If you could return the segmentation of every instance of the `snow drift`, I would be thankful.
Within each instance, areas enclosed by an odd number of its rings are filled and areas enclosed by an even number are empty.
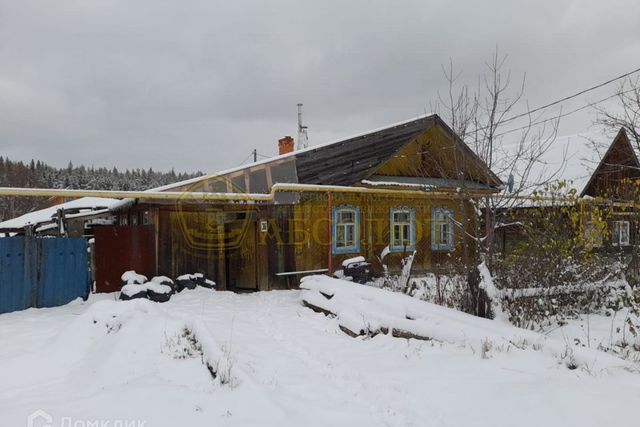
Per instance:
[[[335,316],[341,329],[350,336],[374,336],[381,333],[400,338],[411,338],[423,340],[433,340],[442,343],[460,346],[469,346],[480,351],[486,351],[487,347],[500,346],[522,350],[531,349],[547,352],[565,363],[568,368],[573,369],[580,367],[591,370],[599,370],[620,366],[624,362],[613,356],[587,348],[575,347],[559,340],[549,338],[542,334],[512,326],[502,321],[481,318],[413,298],[403,294],[320,275],[303,277],[300,286],[303,290],[301,298],[304,305],[314,310],[331,316]]]

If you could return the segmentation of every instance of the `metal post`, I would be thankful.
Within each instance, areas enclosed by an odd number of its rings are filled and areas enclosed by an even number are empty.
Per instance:
[[[332,196],[331,192],[327,192],[328,228],[328,271],[329,275],[333,275],[332,260],[332,201]]]

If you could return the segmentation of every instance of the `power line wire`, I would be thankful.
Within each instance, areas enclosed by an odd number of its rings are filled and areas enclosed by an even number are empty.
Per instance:
[[[528,111],[502,120],[498,124],[503,124],[523,117],[530,116],[531,114],[559,104],[597,89],[634,74],[640,71],[640,67],[639,67],[631,71],[618,76],[568,96],[559,99]],[[489,126],[485,126],[477,128],[469,133],[474,133],[478,131],[484,130],[489,128]]]
[[[247,156],[246,156],[242,162],[240,162],[238,166],[242,165],[254,154],[252,150],[251,153]]]
[[[494,137],[498,137],[515,132],[521,130],[527,129],[531,127],[551,121],[556,120],[560,118],[568,116],[582,110],[589,108],[618,96],[621,94],[625,94],[634,91],[633,89],[618,94],[618,93],[588,104],[584,105],[580,107],[565,113],[562,113],[557,116],[542,120],[533,122],[528,125],[512,129],[494,135]]]

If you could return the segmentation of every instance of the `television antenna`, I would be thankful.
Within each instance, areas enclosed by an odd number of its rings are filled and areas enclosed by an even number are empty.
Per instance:
[[[297,150],[307,148],[309,143],[307,131],[309,127],[302,125],[302,109],[303,103],[297,103],[298,111],[298,131]]]

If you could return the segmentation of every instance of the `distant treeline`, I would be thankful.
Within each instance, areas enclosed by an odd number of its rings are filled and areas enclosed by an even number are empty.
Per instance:
[[[80,166],[75,166],[70,162],[66,168],[56,168],[39,161],[32,160],[27,164],[21,161],[12,161],[0,155],[0,186],[13,187],[113,190],[145,190],[202,175],[202,172],[190,173],[176,173],[173,169],[169,172],[158,172],[151,169],[136,169],[120,171],[116,168],[99,168]],[[16,197],[0,197],[0,220],[9,219],[42,207],[46,204],[46,199],[40,198]]]

